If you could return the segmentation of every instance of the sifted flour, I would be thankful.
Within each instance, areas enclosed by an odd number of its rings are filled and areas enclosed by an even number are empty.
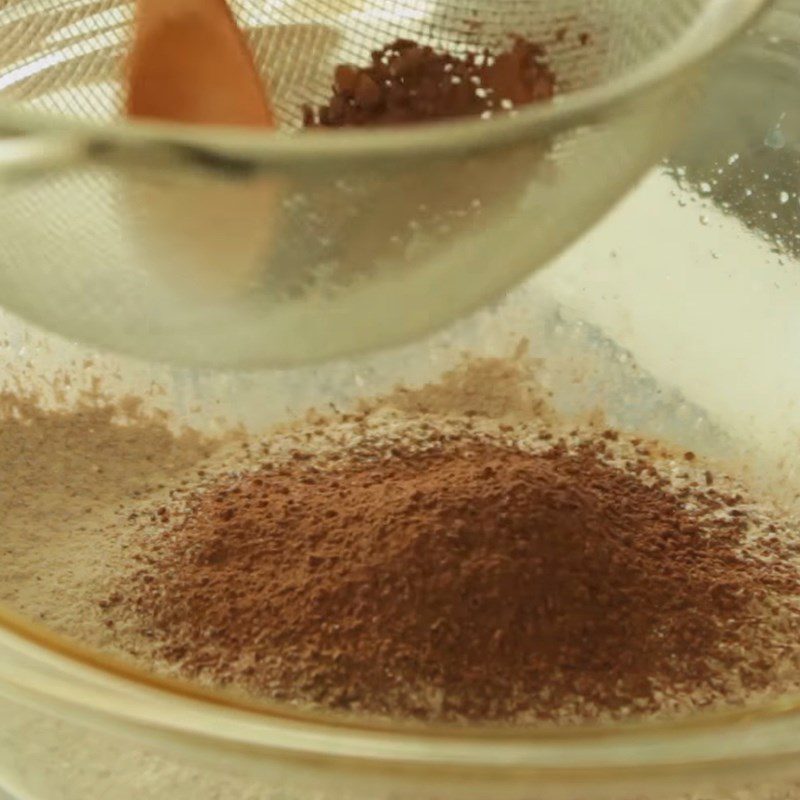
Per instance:
[[[711,706],[728,705],[795,688],[800,670],[797,537],[790,522],[694,456],[590,424],[568,425],[556,417],[537,383],[536,365],[517,358],[473,360],[431,385],[365,401],[353,413],[317,414],[245,439],[241,433],[213,441],[191,431],[176,433],[167,418],[144,414],[134,402],[111,404],[96,396],[67,411],[43,411],[32,398],[4,396],[0,432],[4,518],[0,582],[3,602],[69,635],[157,670],[266,699],[383,715],[454,721],[566,722],[636,715],[676,715]]]

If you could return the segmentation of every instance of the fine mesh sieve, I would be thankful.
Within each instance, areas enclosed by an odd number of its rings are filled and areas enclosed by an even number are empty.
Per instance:
[[[695,66],[748,21],[765,0],[240,0],[231,4],[272,92],[282,130],[278,134],[125,123],[119,117],[122,69],[133,4],[111,0],[7,0],[0,9],[0,126],[11,138],[0,147],[0,168],[9,180],[0,199],[0,303],[43,326],[75,338],[144,357],[187,363],[232,366],[280,365],[330,357],[411,339],[497,297],[528,272],[540,266],[594,222],[659,155],[696,107]],[[512,33],[544,43],[559,81],[558,99],[485,119],[439,123],[395,130],[298,132],[303,104],[325,102],[335,64],[369,62],[370,52],[401,36],[456,53],[505,47]]]

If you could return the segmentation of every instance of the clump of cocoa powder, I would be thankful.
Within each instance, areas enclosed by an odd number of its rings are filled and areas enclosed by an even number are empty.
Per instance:
[[[424,422],[377,438],[351,432],[348,446],[321,451],[312,443],[237,474],[222,476],[191,496],[184,511],[161,535],[151,535],[126,594],[105,603],[109,613],[132,614],[160,657],[186,675],[237,686],[262,696],[355,711],[421,719],[519,722],[581,720],[702,707],[767,688],[786,661],[768,609],[770,596],[797,594],[797,569],[748,542],[757,523],[743,502],[704,480],[674,482],[646,455],[620,457],[617,433],[556,439],[545,429],[523,443],[523,430],[503,425],[497,435],[479,434],[466,424],[448,428]]]
[[[517,106],[553,98],[557,78],[549,67],[544,47],[521,37],[516,37],[511,46],[502,52],[494,54],[487,50],[459,55],[434,50],[410,40],[400,39],[372,53],[371,65],[365,68],[342,63],[335,71],[332,97],[327,104],[315,109],[308,105],[304,110],[304,124],[308,127],[372,126],[405,124],[430,120],[491,114],[496,111],[510,110]]]

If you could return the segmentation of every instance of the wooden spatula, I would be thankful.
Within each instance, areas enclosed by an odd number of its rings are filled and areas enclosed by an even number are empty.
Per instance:
[[[133,117],[196,124],[274,127],[274,118],[266,90],[260,80],[247,45],[225,0],[137,0],[134,40],[128,63],[127,115]]]
[[[260,80],[248,47],[225,0],[137,0],[134,36],[129,58],[126,112],[129,117],[205,125],[221,125],[275,128],[275,122],[268,94]],[[242,292],[262,269],[270,247],[280,183],[272,177],[255,177],[246,181],[229,181],[201,175],[194,181],[179,179],[132,182],[128,197],[131,206],[130,221],[135,241],[143,243],[144,262],[187,296],[198,292],[204,297],[231,297]]]

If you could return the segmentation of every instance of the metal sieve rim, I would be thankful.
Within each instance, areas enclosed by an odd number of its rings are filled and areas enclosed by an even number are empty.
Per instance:
[[[635,69],[607,83],[563,94],[551,103],[529,105],[516,113],[486,120],[468,119],[428,123],[401,129],[342,130],[333,135],[325,131],[304,131],[302,135],[287,133],[258,133],[237,128],[202,128],[190,125],[121,120],[106,124],[20,109],[11,101],[0,101],[0,130],[10,134],[32,134],[77,140],[86,155],[116,155],[172,158],[208,156],[245,164],[252,168],[330,164],[344,160],[355,162],[383,159],[414,159],[424,155],[450,155],[473,151],[483,151],[557,132],[590,121],[597,121],[625,110],[635,111],[635,104],[643,94],[675,81],[708,58],[755,19],[773,0],[710,0],[689,28],[670,46]]]

